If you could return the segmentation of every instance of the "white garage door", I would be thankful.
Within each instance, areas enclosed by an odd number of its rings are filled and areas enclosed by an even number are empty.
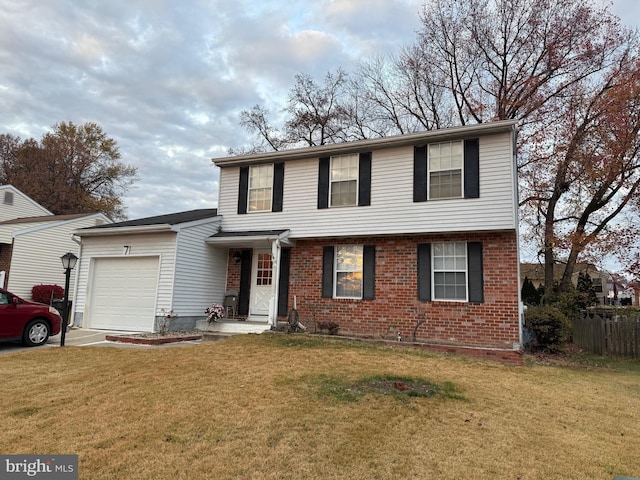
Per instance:
[[[99,258],[94,260],[91,287],[89,310],[89,324],[90,328],[136,331],[153,331],[155,320],[155,314],[159,261],[159,257],[126,257],[124,258]]]

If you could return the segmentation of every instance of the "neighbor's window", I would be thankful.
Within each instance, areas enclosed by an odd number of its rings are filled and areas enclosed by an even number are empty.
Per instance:
[[[363,251],[364,247],[362,245],[348,246],[336,246],[335,263],[335,298],[362,298],[363,272]]]
[[[453,198],[457,198],[462,197],[462,193],[463,149],[463,142],[461,141],[432,144],[428,145],[428,155],[429,183],[428,190],[430,199]]]
[[[248,212],[254,212],[271,211],[272,199],[273,173],[274,164],[266,164],[264,165],[256,165],[250,167],[249,177],[248,200]]]
[[[357,204],[358,176],[359,156],[355,154],[353,155],[344,155],[331,157],[330,179],[330,207],[343,206],[353,206]]]
[[[438,300],[452,300],[467,301],[467,246],[465,242],[455,242],[453,243],[434,243],[432,248],[433,282],[433,299]]]

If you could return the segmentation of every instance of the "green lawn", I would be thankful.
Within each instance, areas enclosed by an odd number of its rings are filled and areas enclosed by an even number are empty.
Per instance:
[[[97,479],[450,479],[610,479],[617,475],[640,476],[640,369],[637,362],[596,361],[590,358],[558,365],[544,365],[532,360],[519,367],[426,353],[404,348],[390,348],[303,335],[245,335],[225,341],[175,347],[150,348],[88,347],[42,348],[1,356],[0,453],[78,453],[80,478]]]

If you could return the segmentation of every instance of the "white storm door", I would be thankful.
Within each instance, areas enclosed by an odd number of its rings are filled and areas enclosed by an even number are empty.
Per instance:
[[[253,254],[252,269],[252,283],[251,290],[250,317],[262,317],[266,320],[268,319],[270,303],[273,295],[273,264],[271,251],[267,250],[254,250]]]

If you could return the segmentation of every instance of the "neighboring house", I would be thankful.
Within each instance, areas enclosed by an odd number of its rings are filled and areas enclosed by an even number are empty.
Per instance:
[[[101,213],[85,214],[50,215],[12,219],[0,222],[0,268],[5,272],[4,287],[25,299],[31,299],[32,286],[42,284],[55,284],[65,287],[65,276],[60,257],[69,252],[79,255],[79,243],[73,239],[73,232],[80,228],[108,223],[110,219]],[[73,295],[75,271],[72,272],[69,296]]]
[[[592,281],[599,304],[609,303],[608,300],[611,282],[611,275],[606,272],[600,271],[595,265],[587,263],[579,263],[575,265],[572,280],[573,285],[577,286],[580,273],[587,273]],[[526,277],[531,281],[535,288],[539,288],[540,285],[544,283],[545,276],[544,265],[535,263],[521,263],[520,270],[521,287]],[[565,265],[561,264],[554,264],[554,281],[560,282],[565,269]]]
[[[40,205],[32,199],[11,185],[0,185],[0,222],[23,217],[27,217],[49,215],[54,215],[50,211]],[[0,287],[6,286],[6,281],[11,258],[11,244],[4,244],[0,243]]]
[[[47,215],[53,215],[52,213],[16,188],[11,185],[0,185],[0,222],[18,218],[44,216]]]
[[[227,252],[209,247],[204,240],[219,230],[220,220],[215,209],[201,209],[116,223],[78,230],[74,233],[81,238],[81,252],[78,264],[78,286],[73,308],[73,318],[76,325],[88,328],[136,331],[157,331],[168,316],[172,316],[167,325],[170,329],[194,328],[196,321],[205,318],[204,311],[212,302],[223,300],[225,289]]]
[[[228,263],[226,273],[215,273],[227,281],[225,290],[239,290],[239,316],[268,327],[286,318],[295,303],[301,322],[337,322],[341,333],[376,338],[416,340],[441,349],[514,359],[521,345],[517,188],[515,152],[515,121],[503,121],[413,134],[276,152],[213,159],[220,170],[218,214],[222,217],[221,230],[206,240],[215,252],[225,252]]]

